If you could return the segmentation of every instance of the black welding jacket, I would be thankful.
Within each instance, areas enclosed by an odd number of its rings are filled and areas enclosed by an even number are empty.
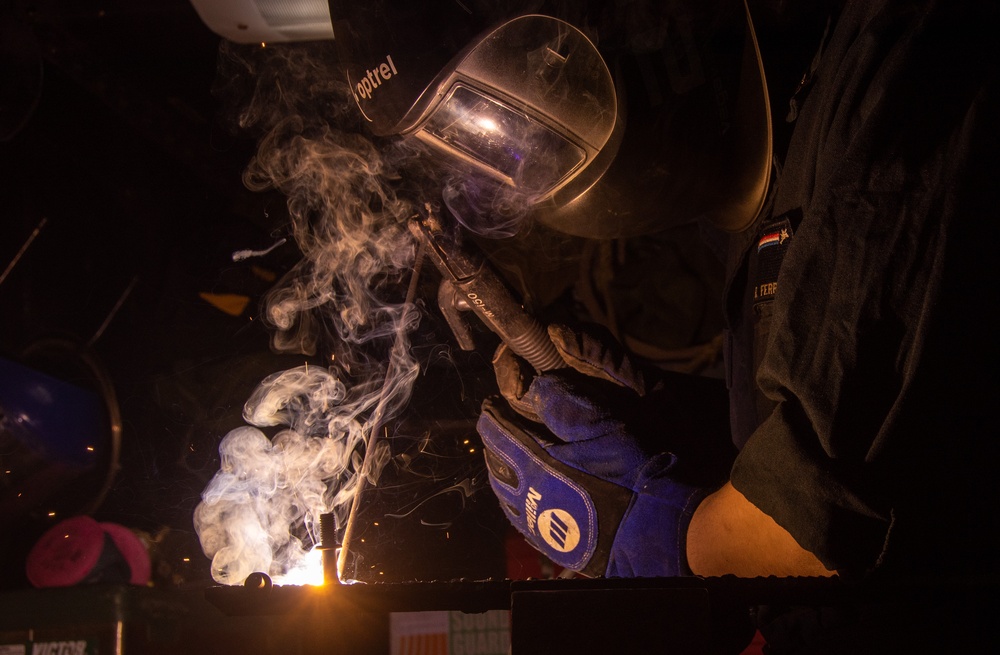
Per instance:
[[[987,578],[1000,570],[1000,495],[993,486],[1000,450],[993,413],[1000,402],[997,379],[997,259],[994,253],[1000,235],[999,36],[1000,15],[996,3],[947,0],[865,0],[846,4],[829,39],[799,116],[773,197],[773,208],[750,230],[734,238],[731,278],[727,295],[729,376],[734,440],[741,451],[732,470],[732,484],[828,566],[844,575],[930,576],[965,575]]]

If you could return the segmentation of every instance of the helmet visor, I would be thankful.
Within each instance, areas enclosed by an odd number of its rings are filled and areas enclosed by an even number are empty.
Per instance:
[[[572,141],[529,114],[515,109],[465,84],[456,84],[445,99],[421,127],[416,135],[422,140],[443,149],[529,196],[545,196],[585,163],[586,151]]]

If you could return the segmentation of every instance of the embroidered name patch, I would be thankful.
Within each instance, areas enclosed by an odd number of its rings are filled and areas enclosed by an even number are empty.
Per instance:
[[[786,217],[765,224],[760,231],[756,248],[756,256],[753,292],[754,305],[772,300],[777,292],[779,271],[793,233],[791,221]]]

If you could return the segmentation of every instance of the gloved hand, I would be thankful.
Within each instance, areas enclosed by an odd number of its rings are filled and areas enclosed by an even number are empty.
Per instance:
[[[681,481],[676,475],[677,456],[656,442],[663,440],[648,423],[650,394],[647,378],[620,350],[599,339],[555,325],[548,332],[568,367],[533,376],[524,363],[502,346],[493,360],[500,390],[508,402],[495,398],[485,400],[477,428],[483,439],[491,484],[509,520],[533,545],[558,565],[592,576],[671,576],[689,574],[685,558],[687,526],[708,489]]]

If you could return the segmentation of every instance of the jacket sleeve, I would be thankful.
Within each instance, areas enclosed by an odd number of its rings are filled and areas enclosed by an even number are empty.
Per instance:
[[[988,414],[997,401],[997,358],[990,347],[998,320],[983,308],[996,305],[994,247],[1000,222],[997,155],[997,39],[988,33],[998,11],[990,3],[889,1],[848,5],[833,35],[795,131],[776,196],[775,211],[800,210],[802,218],[782,261],[775,297],[767,309],[770,324],[755,382],[773,407],[746,442],[731,472],[734,486],[830,567],[848,576],[877,570],[937,571],[980,565],[996,526],[997,494],[988,492],[998,450]]]

